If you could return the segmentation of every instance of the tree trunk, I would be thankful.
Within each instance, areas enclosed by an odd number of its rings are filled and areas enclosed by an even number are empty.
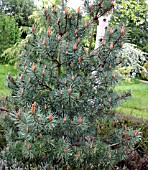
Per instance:
[[[62,0],[62,8],[63,12],[65,8],[64,1],[65,0]]]
[[[97,32],[96,36],[95,49],[96,49],[100,46],[102,41],[105,34],[105,31],[108,26],[109,21],[111,16],[111,13],[110,15],[106,16],[108,15],[105,16],[101,16],[99,19],[99,21],[97,27]]]
[[[110,14],[103,16],[99,17],[99,20],[97,28],[96,40],[95,45],[95,49],[96,49],[100,46],[102,41],[105,34],[106,29],[108,26],[111,16],[113,12],[113,8],[112,11]],[[115,3],[115,0],[112,0],[113,3]]]

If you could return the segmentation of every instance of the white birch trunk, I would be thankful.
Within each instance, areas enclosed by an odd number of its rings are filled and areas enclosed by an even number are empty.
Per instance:
[[[107,27],[108,27],[111,16],[113,12],[113,8],[111,12],[109,15],[102,16],[98,19],[99,21],[99,23],[97,27],[97,32],[96,36],[95,49],[97,49],[101,44],[101,39],[102,41],[105,35],[106,26]],[[115,3],[115,0],[112,1]]]
[[[107,15],[106,15],[99,18],[99,24],[97,26],[97,32],[96,36],[95,49],[96,49],[101,45],[101,41],[99,40],[103,39],[103,38],[105,34],[105,28],[108,27],[109,22],[111,17],[111,14]],[[77,10],[79,6],[80,7],[84,2],[84,0],[69,0],[68,2],[68,6],[73,8],[73,9]],[[93,3],[93,0],[89,1],[92,3]]]
[[[104,16],[102,16],[97,20],[99,20],[99,24],[97,26],[97,32],[96,36],[95,49],[96,49],[100,46],[102,41],[105,34],[106,26],[107,28],[110,20],[111,14],[110,15],[106,16],[108,15]]]

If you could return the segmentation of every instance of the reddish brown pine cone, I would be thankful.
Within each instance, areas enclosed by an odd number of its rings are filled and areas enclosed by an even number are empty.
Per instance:
[[[20,113],[21,115],[20,109],[19,109],[17,114],[16,117],[18,120],[20,117]]]
[[[51,30],[50,25],[47,30],[47,35],[50,36],[51,34]]]
[[[74,75],[73,74],[71,78],[72,80],[73,82],[75,78],[74,79]]]
[[[134,130],[134,136],[136,136],[138,132],[137,130]]]
[[[32,32],[34,35],[35,28],[34,24],[33,26],[32,24]]]
[[[78,63],[79,65],[82,60],[82,57],[79,57],[78,59]]]
[[[113,46],[114,48],[114,43],[112,42],[110,45],[110,49],[112,52]]]
[[[51,112],[50,115],[48,117],[49,120],[52,121],[53,117]]]
[[[91,12],[93,8],[93,4],[90,4],[90,7],[89,5]]]
[[[35,101],[32,105],[31,110],[32,114],[34,114],[36,110],[36,103]]]
[[[43,45],[46,45],[46,39],[43,40]]]
[[[80,7],[78,7],[77,12],[79,15],[81,11],[80,12]]]
[[[77,50],[77,46],[76,42],[73,46],[73,50],[76,51]]]
[[[127,128],[126,124],[125,126],[124,124],[124,130],[128,129]]]
[[[110,31],[110,35],[114,34],[113,33],[112,27],[111,26],[109,33]]]
[[[104,40],[103,43],[104,47],[106,44],[106,40]]]
[[[122,25],[121,32],[122,35],[125,34],[125,31],[123,26]]]
[[[66,117],[65,116],[63,120],[64,120],[65,123],[66,121]]]
[[[78,37],[77,42],[80,43],[80,37]]]
[[[31,148],[31,146],[30,141],[27,146],[27,149],[30,150]]]
[[[83,120],[82,120],[81,116],[78,120],[78,124],[81,124]]]
[[[86,28],[88,27],[88,23],[86,21],[84,24],[85,29]]]
[[[70,14],[69,17],[69,19],[72,19],[72,14]]]
[[[60,23],[60,18],[58,18],[57,23]]]
[[[72,91],[72,88],[70,87],[68,90],[69,95]]]

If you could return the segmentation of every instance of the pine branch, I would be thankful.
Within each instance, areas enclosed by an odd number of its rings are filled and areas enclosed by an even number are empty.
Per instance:
[[[9,79],[11,82],[12,83],[17,87],[15,88],[19,88],[19,87],[15,81],[11,76]]]
[[[52,87],[51,89],[47,84],[45,84],[41,81],[38,79],[38,77],[34,71],[34,74],[36,78],[36,80],[37,80],[39,85],[43,87],[45,87],[51,91],[52,91]]]

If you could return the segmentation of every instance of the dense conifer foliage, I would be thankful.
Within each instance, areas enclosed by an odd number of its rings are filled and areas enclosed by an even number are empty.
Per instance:
[[[42,12],[42,20],[46,24],[45,28],[40,29],[35,23],[32,27],[32,34],[27,37],[27,41],[22,48],[19,57],[19,64],[20,72],[16,77],[12,77],[10,72],[8,75],[9,86],[12,91],[11,96],[7,99],[11,106],[4,118],[3,126],[5,127],[5,135],[7,142],[7,146],[2,152],[3,159],[7,160],[9,167],[16,166],[25,166],[29,169],[34,166],[57,169],[61,168],[74,169],[94,169],[112,167],[118,161],[124,158],[128,153],[133,144],[139,139],[138,130],[134,130],[123,125],[120,121],[114,114],[113,108],[131,95],[130,92],[125,92],[119,93],[114,90],[115,85],[120,81],[119,74],[115,71],[115,67],[122,62],[122,57],[119,55],[126,37],[124,23],[114,28],[106,28],[106,34],[102,42],[101,46],[94,50],[86,50],[83,44],[83,40],[90,34],[94,25],[96,25],[98,18],[110,12],[114,7],[114,2],[105,0],[96,0],[92,5],[86,0],[83,11],[79,6],[76,12],[66,7],[64,11],[60,8],[54,6],[50,8],[44,8]],[[83,14],[88,15],[87,20]]]

